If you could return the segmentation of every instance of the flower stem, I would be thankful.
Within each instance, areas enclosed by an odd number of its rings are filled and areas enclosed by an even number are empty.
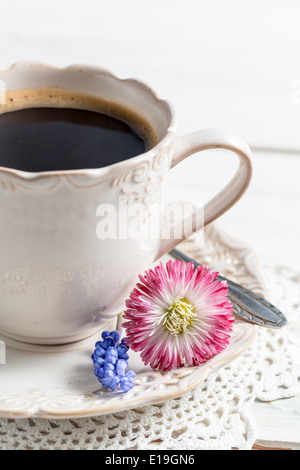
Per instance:
[[[119,313],[117,317],[116,331],[119,333],[119,338],[120,336],[119,343],[122,337],[123,329],[121,323],[122,325],[123,315],[123,311]]]

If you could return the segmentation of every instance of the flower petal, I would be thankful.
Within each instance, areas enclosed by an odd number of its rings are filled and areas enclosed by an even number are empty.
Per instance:
[[[205,266],[200,266],[195,269],[193,264],[169,260],[165,266],[161,263],[154,268],[147,271],[143,276],[139,276],[140,281],[132,292],[126,303],[127,309],[124,314],[125,322],[123,326],[126,330],[126,342],[132,349],[141,353],[141,357],[145,364],[149,364],[153,369],[168,370],[181,367],[185,364],[192,366],[198,365],[222,351],[229,343],[234,318],[232,314],[232,305],[228,298],[228,287],[226,281],[219,282],[216,278],[218,274]],[[193,307],[195,314],[190,322],[183,321],[184,326],[182,330],[175,330],[176,334],[172,333],[166,328],[164,319],[179,298]],[[180,309],[181,314],[185,311]]]

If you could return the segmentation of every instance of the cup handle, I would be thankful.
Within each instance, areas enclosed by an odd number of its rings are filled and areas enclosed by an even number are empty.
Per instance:
[[[192,223],[188,224],[191,228],[188,233],[182,230],[183,235],[181,239],[162,239],[157,259],[170,251],[183,240],[213,221],[225,212],[239,200],[246,190],[249,185],[252,174],[251,151],[246,142],[239,136],[233,132],[220,129],[205,129],[185,136],[178,139],[175,143],[173,151],[171,169],[179,163],[191,155],[204,150],[220,148],[234,152],[239,158],[239,168],[228,184],[212,199],[201,209],[204,213],[204,217],[193,217]],[[181,225],[185,225],[185,220],[182,220]]]

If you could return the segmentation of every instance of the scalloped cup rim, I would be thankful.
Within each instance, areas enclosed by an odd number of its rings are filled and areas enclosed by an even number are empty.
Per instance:
[[[27,181],[33,181],[48,177],[57,176],[61,176],[84,175],[93,179],[110,176],[116,169],[125,168],[132,165],[133,161],[138,164],[147,159],[152,158],[171,142],[176,130],[176,115],[172,104],[167,100],[163,99],[148,85],[144,82],[133,78],[121,78],[108,69],[104,67],[82,64],[74,64],[64,67],[58,67],[50,64],[42,63],[38,61],[19,61],[4,70],[0,70],[0,74],[7,73],[23,67],[40,67],[60,71],[73,70],[100,73],[104,74],[122,83],[127,82],[134,83],[149,93],[159,102],[164,105],[169,115],[170,122],[164,136],[156,145],[146,152],[122,161],[113,164],[106,167],[92,168],[85,168],[74,170],[60,170],[33,172],[29,172],[8,167],[0,166],[0,172],[12,175]]]

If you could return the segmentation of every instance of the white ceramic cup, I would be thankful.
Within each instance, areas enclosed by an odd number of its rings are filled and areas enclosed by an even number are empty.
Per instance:
[[[164,182],[167,172],[191,154],[207,149],[220,148],[234,152],[239,158],[239,168],[230,183],[204,207],[204,220],[195,218],[189,233],[184,233],[183,238],[214,220],[231,207],[245,191],[251,178],[251,153],[247,144],[235,134],[218,129],[207,129],[176,139],[175,133],[176,123],[174,113],[169,103],[159,98],[149,87],[134,79],[122,80],[102,68],[77,65],[61,69],[39,63],[18,63],[0,74],[1,83],[9,90],[32,89],[54,87],[97,96],[125,107],[146,118],[157,135],[158,144],[146,153],[104,168],[30,173],[11,168],[0,167],[0,203],[1,207],[0,256],[0,333],[10,338],[30,344],[60,344],[74,342],[96,333],[102,319],[116,316],[124,308],[124,303],[140,274],[154,261],[177,245],[180,240],[172,238],[161,240],[157,237],[145,239],[131,238],[100,239],[96,232],[99,219],[99,207],[105,204],[115,208],[118,214],[136,203],[148,210],[149,202],[159,208],[164,208]]]

